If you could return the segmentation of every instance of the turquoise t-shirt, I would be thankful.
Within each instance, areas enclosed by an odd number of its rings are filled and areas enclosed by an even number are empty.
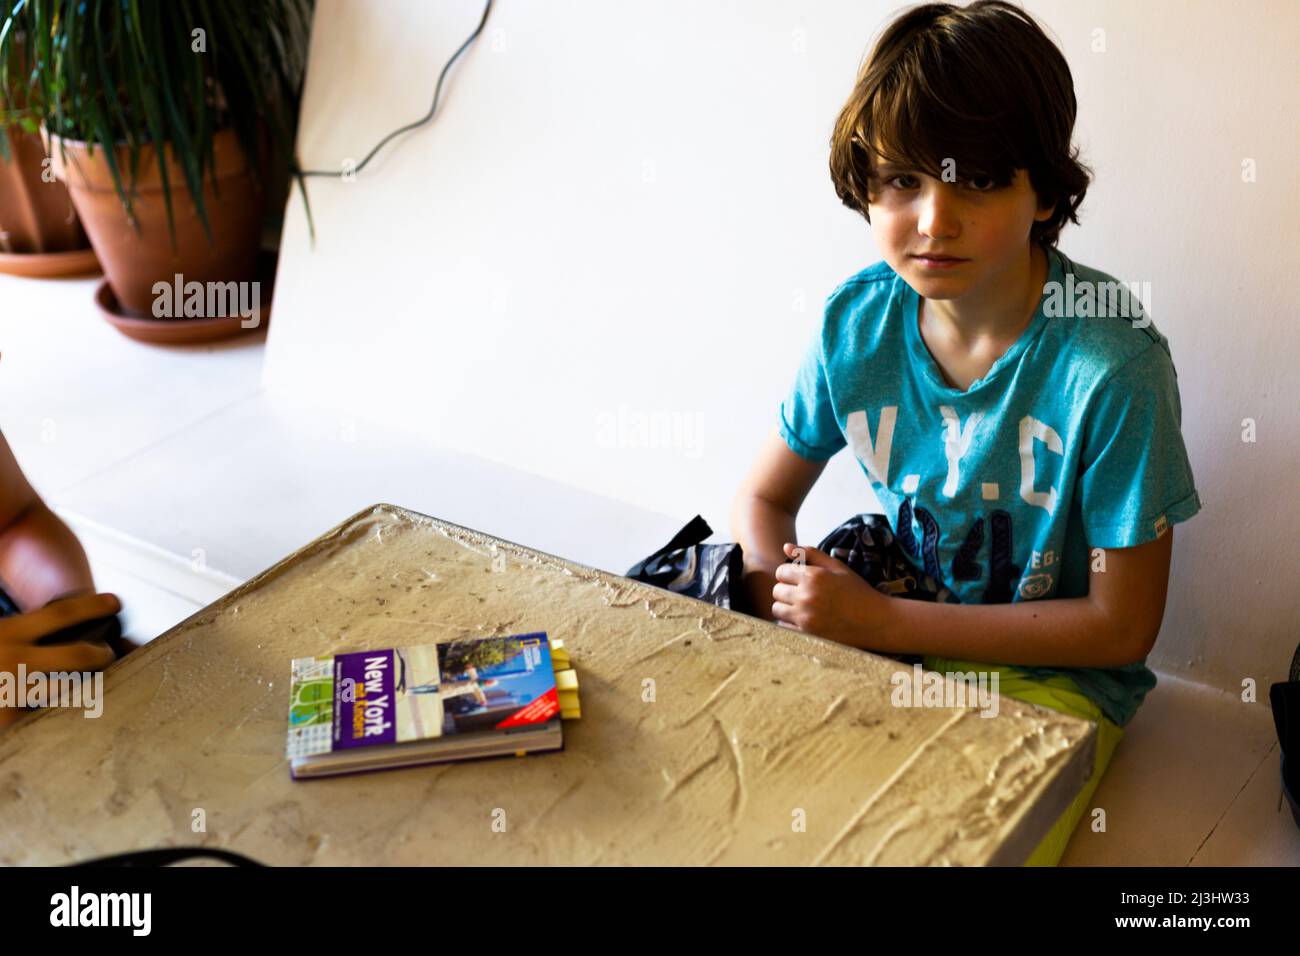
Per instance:
[[[834,291],[780,413],[779,431],[793,451],[810,460],[823,461],[848,446],[865,472],[900,542],[919,566],[944,585],[940,600],[982,604],[1087,596],[1091,548],[1126,548],[1150,541],[1201,509],[1182,435],[1180,398],[1169,346],[1130,291],[1106,274],[1070,261],[1060,250],[1049,249],[1049,280],[1034,316],[1020,338],[966,391],[948,385],[919,333],[918,294],[884,261],[864,269]],[[1064,673],[1118,725],[1127,724],[1156,680],[1144,661],[1113,669],[1018,667],[1035,678]]]

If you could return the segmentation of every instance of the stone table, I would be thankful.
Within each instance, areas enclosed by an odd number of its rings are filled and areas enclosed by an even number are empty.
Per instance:
[[[365,509],[108,669],[102,717],[88,720],[77,710],[44,709],[0,734],[0,863],[57,864],[136,849],[197,843],[231,849],[268,864],[1019,864],[1084,784],[1092,767],[1095,731],[1091,723],[1004,697],[994,718],[970,708],[895,707],[890,676],[905,665],[386,504]],[[291,658],[542,630],[565,641],[581,683],[582,718],[564,723],[564,751],[294,782],[284,758]]]

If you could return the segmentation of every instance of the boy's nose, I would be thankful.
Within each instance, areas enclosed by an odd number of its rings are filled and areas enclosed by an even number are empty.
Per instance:
[[[947,239],[954,238],[960,230],[960,221],[954,203],[945,190],[940,188],[931,188],[922,192],[918,217],[918,232],[931,239]]]

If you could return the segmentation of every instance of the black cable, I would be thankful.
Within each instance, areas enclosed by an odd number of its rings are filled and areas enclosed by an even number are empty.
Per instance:
[[[264,865],[236,852],[215,848],[196,846],[178,846],[129,852],[102,857],[71,864],[73,868],[108,866],[165,866],[182,860],[194,858],[211,858],[236,866],[251,866],[260,867]]]
[[[453,64],[481,33],[485,25],[492,7],[493,0],[486,0],[485,8],[478,26],[446,63],[439,76],[430,109],[423,118],[392,131],[379,142],[354,169],[345,171],[305,170],[297,171],[300,178],[315,177],[341,178],[346,172],[359,173],[380,149],[396,136],[424,125],[432,119],[436,110],[445,76]]]

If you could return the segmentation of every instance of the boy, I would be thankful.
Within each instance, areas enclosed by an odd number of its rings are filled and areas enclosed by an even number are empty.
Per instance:
[[[884,258],[835,289],[771,435],[732,505],[732,536],[744,547],[746,592],[764,618],[836,641],[889,654],[921,654],[930,670],[999,672],[1001,693],[1094,720],[1098,725],[1097,761],[1089,783],[1028,862],[1055,865],[1122,733],[1156,679],[1145,663],[1163,619],[1174,527],[1201,509],[1180,431],[1181,405],[1168,343],[1111,276],[1072,262],[1055,248],[1061,227],[1076,216],[1090,178],[1069,147],[1076,110],[1071,73],[1062,55],[1027,14],[999,0],[980,0],[964,8],[932,3],[905,12],[886,29],[865,62],[832,135],[830,168],[838,196],[869,222]],[[846,445],[862,465],[904,550],[961,603],[892,600],[816,548],[795,549],[795,515],[827,460]]]

